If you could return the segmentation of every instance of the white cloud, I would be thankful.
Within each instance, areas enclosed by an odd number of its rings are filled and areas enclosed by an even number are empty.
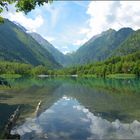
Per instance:
[[[23,26],[28,30],[33,32],[37,32],[35,31],[42,25],[44,21],[41,15],[38,15],[35,19],[27,18],[23,13],[19,12],[20,13],[9,13],[8,16],[9,18],[8,19],[12,21],[16,21],[17,22]]]
[[[61,52],[64,54],[66,54],[70,52],[69,50],[66,50]]]
[[[55,7],[52,5],[46,4],[45,3],[44,8],[45,6],[47,13],[48,11],[51,17],[51,27],[54,28],[55,28],[56,24],[57,25],[60,15],[62,11],[62,8],[61,7],[57,8],[59,7]]]
[[[27,17],[27,15],[26,15],[22,12],[16,12],[16,9],[14,5],[9,5],[9,11],[7,11],[5,10],[2,14],[2,15],[4,18],[8,18],[9,20],[14,21],[20,24],[26,28],[28,30],[30,31],[28,32],[36,32],[37,29],[43,25],[44,21],[43,17],[39,14],[34,18]]]
[[[25,16],[22,12],[16,14],[14,6],[10,7],[8,13],[4,12],[3,16],[13,21],[15,21],[19,23],[30,31],[38,32],[40,34],[45,36],[44,38],[55,45],[58,48],[59,45],[59,50],[65,53],[74,51],[75,50],[80,46],[82,45],[93,36],[102,32],[110,28],[116,29],[117,30],[125,26],[126,27],[131,27],[136,30],[140,27],[140,14],[139,16],[140,10],[140,2],[138,1],[92,1],[87,3],[85,2],[81,2],[76,1],[72,2],[55,2],[51,5],[47,4],[41,7],[38,7],[29,14]],[[81,6],[81,11],[74,13],[73,9],[76,6]],[[82,15],[76,17],[76,14],[79,13]],[[76,5],[73,7],[68,3],[72,4]],[[68,48],[64,48],[61,46],[68,46]],[[77,24],[77,21],[81,21],[79,22]]]
[[[50,42],[52,42],[56,39],[54,37],[48,36],[43,36],[43,38]]]
[[[82,28],[79,32],[79,33],[84,34],[88,33],[89,31],[89,29],[87,28]]]
[[[87,40],[88,42],[88,38],[86,38],[82,40],[77,40],[72,44],[74,45],[79,46],[83,45]]]
[[[86,40],[87,38],[89,39],[93,36],[97,34],[99,34],[103,31],[107,30],[110,28],[116,29],[117,30],[123,27],[130,27],[134,29],[134,30],[139,29],[140,21],[140,2],[138,1],[93,1],[88,5],[87,12],[88,16],[89,14],[88,26],[87,28],[81,29],[80,33],[85,35]],[[76,43],[80,42],[80,40]],[[82,40],[81,41],[82,43]]]

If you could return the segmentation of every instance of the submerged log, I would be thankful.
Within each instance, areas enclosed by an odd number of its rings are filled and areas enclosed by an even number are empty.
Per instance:
[[[10,133],[18,118],[20,114],[20,106],[18,106],[16,110],[14,112],[10,117],[7,124],[6,125],[4,131],[4,138],[10,139],[14,139],[12,138],[16,139],[20,139],[20,135],[11,135]]]
[[[11,88],[11,86],[8,82],[8,80],[7,82],[4,78],[0,78],[0,85],[5,86],[7,86]]]
[[[39,101],[39,102],[36,108],[35,112],[35,116],[38,116],[40,108],[42,101]]]

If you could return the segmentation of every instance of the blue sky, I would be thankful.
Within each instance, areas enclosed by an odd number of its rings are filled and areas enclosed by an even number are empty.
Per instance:
[[[15,21],[19,23],[31,32],[37,32],[50,42],[63,53],[71,52],[76,50],[84,43],[93,36],[102,32],[110,28],[116,29],[117,30],[123,27],[131,27],[134,29],[139,29],[140,21],[140,2],[138,1],[132,2],[134,1],[55,1],[51,4],[46,4],[41,7],[35,7],[37,8],[26,15],[22,12],[16,13],[13,5],[9,7],[9,12],[4,11],[3,16],[11,20],[11,21]]]

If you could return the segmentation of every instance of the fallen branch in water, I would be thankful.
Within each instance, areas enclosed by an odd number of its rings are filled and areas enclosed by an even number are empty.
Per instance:
[[[14,138],[15,139],[16,138],[20,139],[20,135],[11,135],[10,133],[18,118],[19,118],[20,112],[20,106],[18,106],[16,110],[14,112],[10,117],[7,124],[6,125],[4,131],[4,136],[3,137],[7,139],[8,139],[11,138],[9,139]]]
[[[35,116],[38,116],[39,111],[42,101],[39,101],[39,102],[36,108],[35,112]]]

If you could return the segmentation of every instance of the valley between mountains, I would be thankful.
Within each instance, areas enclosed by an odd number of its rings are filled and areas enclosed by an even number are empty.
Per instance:
[[[40,74],[59,75],[77,74],[80,75],[94,75],[104,77],[111,74],[132,74],[139,76],[140,64],[140,30],[135,31],[131,28],[125,27],[117,31],[113,29],[110,29],[92,37],[89,41],[85,42],[82,46],[80,46],[78,50],[72,53],[66,54],[65,55],[57,49],[40,35],[36,33],[32,32],[29,33],[25,28],[18,24],[12,22],[5,18],[5,23],[0,25],[0,61],[1,69],[0,74],[27,74],[36,75]]]

